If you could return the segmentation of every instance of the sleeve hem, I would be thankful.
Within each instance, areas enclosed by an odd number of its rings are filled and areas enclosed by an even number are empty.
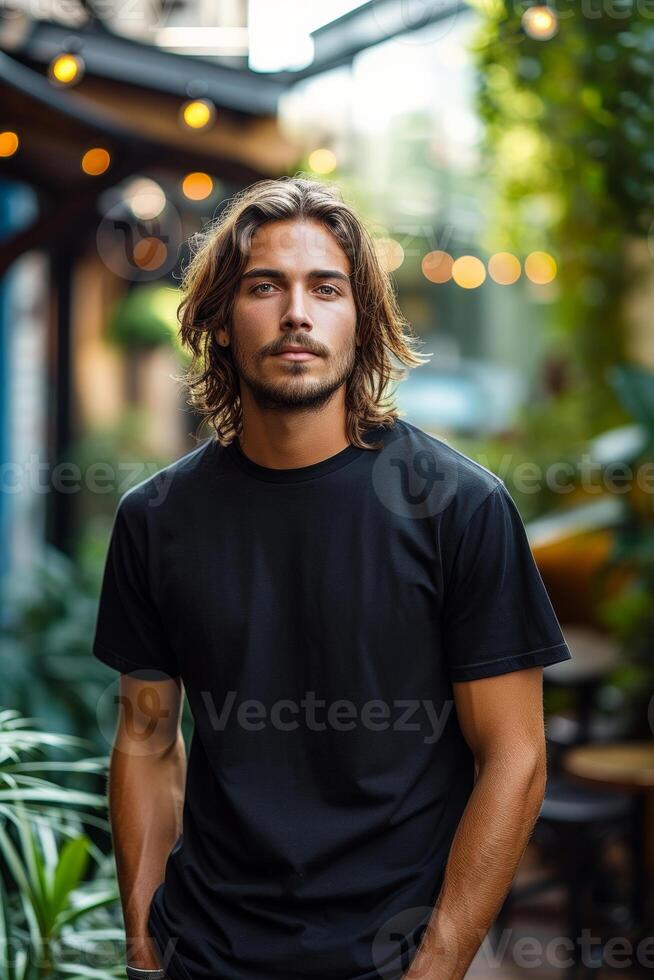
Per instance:
[[[449,669],[452,681],[460,681],[473,680],[497,675],[535,666],[544,666],[572,659],[571,653],[565,641],[555,645],[526,652],[502,657],[498,659],[474,664],[452,666]]]
[[[107,665],[123,673],[142,672],[143,679],[162,679],[160,675],[164,674],[170,677],[181,676],[177,668],[171,670],[169,666],[147,664],[141,664],[128,660],[100,642],[95,640],[92,648],[94,656]],[[154,676],[150,678],[145,676],[148,671]]]

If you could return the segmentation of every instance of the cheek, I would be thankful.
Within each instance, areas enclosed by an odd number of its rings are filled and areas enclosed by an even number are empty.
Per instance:
[[[334,309],[330,318],[330,324],[328,329],[331,336],[331,342],[334,347],[343,348],[354,344],[356,332],[356,312],[354,308],[347,306]]]
[[[263,304],[259,304],[243,302],[235,304],[232,317],[233,330],[239,335],[241,347],[248,347],[255,348],[268,341],[271,331],[271,310],[266,311]]]

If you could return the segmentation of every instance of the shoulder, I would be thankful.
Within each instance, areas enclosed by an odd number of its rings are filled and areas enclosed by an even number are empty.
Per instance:
[[[127,520],[142,518],[144,514],[167,512],[188,506],[192,494],[197,492],[197,486],[206,481],[206,465],[211,454],[219,451],[223,448],[213,437],[205,440],[196,447],[127,489],[120,498],[117,507],[117,515]]]
[[[432,480],[434,489],[430,495],[433,501],[431,509],[449,525],[451,531],[462,529],[478,508],[496,492],[501,495],[508,493],[502,479],[486,467],[436,436],[403,419],[397,419],[386,435],[384,453],[389,462],[401,460],[409,477],[417,484],[419,479]]]

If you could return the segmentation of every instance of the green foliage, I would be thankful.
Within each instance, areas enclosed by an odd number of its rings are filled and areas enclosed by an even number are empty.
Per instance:
[[[92,735],[98,730],[94,707],[106,682],[101,665],[92,658],[90,651],[97,607],[97,583],[90,580],[68,557],[54,549],[45,547],[41,556],[22,572],[15,573],[3,583],[6,618],[0,638],[0,669],[3,679],[3,698],[17,709],[37,717],[40,725],[48,730]]]
[[[176,311],[180,298],[177,290],[158,283],[133,286],[118,302],[109,320],[107,331],[107,339],[125,348],[146,349],[174,343],[178,325],[176,317]]]
[[[106,840],[110,826],[103,815],[105,797],[89,790],[62,786],[48,777],[51,772],[66,773],[86,781],[106,774],[106,759],[88,756],[89,744],[78,737],[42,732],[30,726],[32,721],[13,710],[0,710],[0,857],[5,876],[0,876],[0,980],[61,980],[65,977],[95,977],[102,980],[124,975],[124,931],[119,924],[119,895],[112,862],[86,830],[102,831]],[[78,759],[56,758],[59,753],[79,753],[85,749],[86,756]]]
[[[627,328],[624,299],[650,265],[638,269],[626,256],[630,239],[649,237],[654,217],[654,155],[651,148],[654,125],[652,86],[654,79],[654,24],[628,0],[589,10],[566,4],[560,12],[558,32],[549,40],[534,40],[524,32],[520,20],[526,5],[477,0],[483,22],[472,49],[478,74],[477,104],[486,129],[482,157],[498,191],[490,221],[489,249],[510,247],[521,253],[547,246],[559,263],[558,300],[551,306],[552,324],[563,348],[575,361],[576,383],[585,395],[583,410],[599,432],[615,423],[615,400],[607,383],[607,366],[623,358]]]
[[[645,489],[643,493],[626,495],[627,519],[617,535],[606,569],[627,568],[631,573],[628,583],[615,597],[605,600],[600,611],[605,624],[621,641],[629,665],[621,680],[634,709],[634,716],[640,721],[643,736],[650,735],[649,702],[654,686],[654,509],[651,489]],[[641,426],[645,435],[645,449],[633,467],[636,472],[640,463],[654,467],[654,374],[637,366],[618,365],[610,373],[610,380],[619,398]]]

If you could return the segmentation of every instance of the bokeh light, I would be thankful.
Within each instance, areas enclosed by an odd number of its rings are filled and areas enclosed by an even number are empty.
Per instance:
[[[511,285],[519,279],[521,272],[521,266],[519,261],[516,256],[508,252],[498,252],[491,256],[488,262],[488,271],[492,280],[501,285]]]
[[[6,158],[12,156],[17,151],[19,144],[19,138],[17,133],[13,131],[4,131],[0,133],[0,157]]]
[[[522,16],[522,25],[526,33],[532,38],[538,40],[548,40],[556,34],[558,29],[558,19],[555,11],[547,5],[536,5],[525,10]]]
[[[433,283],[438,284],[448,282],[452,277],[453,257],[446,252],[439,250],[434,250],[425,255],[421,264],[422,272],[426,279]]]
[[[323,175],[329,174],[335,170],[337,165],[337,159],[335,153],[331,150],[327,148],[319,148],[311,152],[308,160],[310,168],[316,173]]]
[[[51,80],[61,85],[69,85],[74,84],[81,80],[84,72],[84,65],[82,60],[78,55],[70,53],[65,53],[59,55],[52,60],[49,67],[49,76]]]
[[[404,260],[404,251],[399,242],[391,238],[379,238],[374,240],[374,245],[376,253],[381,264],[385,271],[392,272],[401,266]]]
[[[215,106],[210,100],[204,99],[187,101],[182,107],[181,112],[181,118],[184,124],[189,128],[198,130],[208,127],[213,121],[215,117]]]
[[[136,178],[128,183],[122,193],[123,199],[128,205],[135,216],[143,220],[150,220],[158,216],[164,209],[166,205],[166,195],[160,185],[150,178]]]
[[[201,172],[191,172],[184,177],[182,183],[182,189],[184,194],[188,199],[197,201],[206,199],[212,193],[214,186],[212,178],[207,173]]]
[[[153,236],[146,236],[138,241],[134,246],[132,258],[135,265],[140,268],[147,271],[154,271],[163,265],[167,256],[167,250],[166,246],[160,239]]]
[[[110,165],[111,159],[109,152],[105,149],[101,147],[95,147],[86,151],[82,157],[81,166],[83,172],[89,175],[94,176],[100,175],[106,171]]]
[[[465,255],[456,259],[452,266],[452,277],[456,284],[463,288],[470,289],[476,288],[482,284],[486,278],[486,270],[482,261],[477,257],[470,255]]]
[[[528,279],[535,284],[542,285],[550,283],[556,277],[557,271],[557,265],[555,260],[549,253],[542,251],[534,251],[528,255],[525,261],[525,273]]]

